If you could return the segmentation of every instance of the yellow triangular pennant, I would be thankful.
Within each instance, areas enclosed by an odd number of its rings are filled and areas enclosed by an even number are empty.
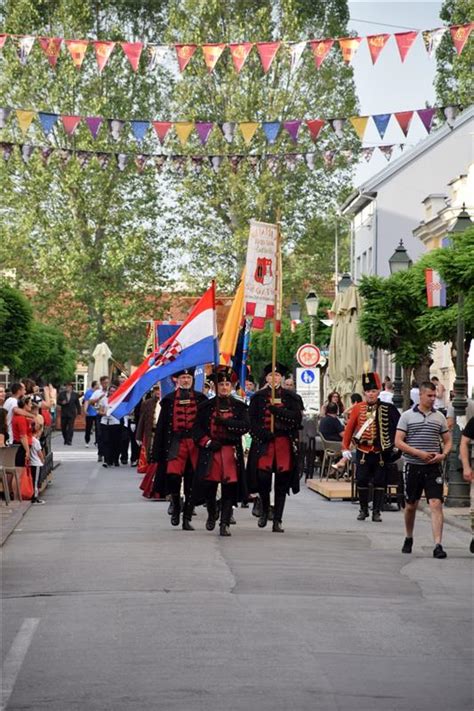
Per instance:
[[[190,135],[194,127],[194,122],[190,121],[185,122],[175,122],[174,125],[176,133],[183,147],[185,146]]]
[[[360,140],[363,140],[364,135],[367,124],[369,117],[367,116],[354,116],[349,119]]]
[[[36,114],[36,111],[21,110],[17,109],[16,112],[18,122],[23,135],[27,135],[26,134]]]
[[[242,133],[246,145],[249,145],[259,125],[259,122],[240,122],[239,127]]]

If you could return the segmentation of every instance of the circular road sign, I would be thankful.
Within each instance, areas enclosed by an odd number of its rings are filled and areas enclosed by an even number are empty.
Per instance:
[[[316,366],[319,362],[321,356],[320,351],[318,347],[312,344],[305,344],[300,346],[296,354],[296,358],[300,366],[308,368]]]

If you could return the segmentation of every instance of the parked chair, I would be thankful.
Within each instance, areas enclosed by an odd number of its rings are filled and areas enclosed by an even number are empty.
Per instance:
[[[323,447],[323,458],[320,471],[320,480],[326,475],[326,479],[329,479],[330,468],[335,459],[340,457],[342,453],[342,441],[333,441],[325,440],[320,432],[320,436]],[[336,481],[339,477],[339,473],[336,471]]]
[[[15,466],[15,460],[17,452],[19,448],[17,444],[9,447],[0,448],[0,472],[3,491],[6,505],[8,506],[12,497],[10,495],[10,486],[8,478],[8,474],[12,474],[15,480],[15,488],[11,487],[14,495],[16,490],[17,500],[22,500],[20,485],[20,478],[18,470]]]

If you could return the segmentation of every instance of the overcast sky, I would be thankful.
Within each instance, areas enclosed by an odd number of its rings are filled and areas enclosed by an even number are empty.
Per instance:
[[[402,64],[395,41],[391,36],[376,62],[373,66],[366,42],[362,43],[353,62],[361,115],[384,113],[423,108],[427,102],[435,103],[435,94],[433,83],[436,65],[434,57],[430,60],[419,35]],[[394,33],[409,30],[433,29],[443,24],[439,17],[442,2],[411,2],[395,1],[387,2],[379,0],[372,2],[354,0],[349,3],[351,18],[349,27],[360,36],[383,33]],[[386,144],[406,142],[408,146],[416,143],[427,134],[417,116],[413,118],[407,139],[392,119],[382,142],[374,124],[369,120],[363,143],[369,145],[382,143]],[[362,162],[356,172],[355,183],[359,184],[386,166],[386,159],[379,151],[375,151],[370,163]],[[397,149],[392,156],[400,155]]]

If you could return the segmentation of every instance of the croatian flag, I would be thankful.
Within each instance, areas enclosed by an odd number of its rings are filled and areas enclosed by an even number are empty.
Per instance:
[[[425,269],[425,277],[428,307],[446,307],[446,285],[442,280],[438,271],[431,269]]]
[[[185,368],[190,368],[205,363],[218,363],[218,348],[215,303],[215,285],[214,282],[197,303],[179,329],[152,354],[146,357],[143,362],[110,398],[108,408],[108,415],[112,415],[118,419],[128,414],[139,403],[141,399],[153,386],[156,382]]]

